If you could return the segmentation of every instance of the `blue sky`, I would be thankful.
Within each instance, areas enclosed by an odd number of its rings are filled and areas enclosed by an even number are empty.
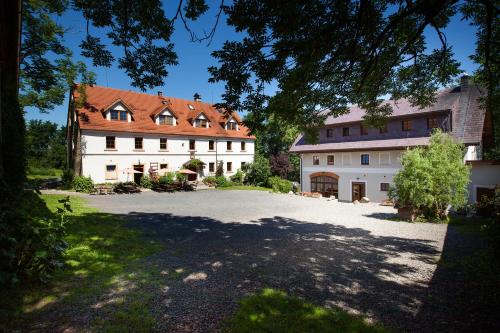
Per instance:
[[[169,75],[165,80],[164,86],[145,92],[154,94],[158,91],[162,91],[164,95],[190,99],[196,91],[200,93],[204,101],[211,102],[219,102],[224,91],[224,83],[208,84],[209,75],[207,68],[212,65],[217,65],[216,60],[211,57],[211,52],[221,48],[225,40],[236,40],[242,38],[233,29],[225,24],[225,19],[221,19],[214,38],[211,44],[191,42],[188,32],[183,28],[179,20],[172,38],[179,60],[179,64],[168,68]],[[65,42],[74,52],[75,59],[84,61],[97,75],[97,85],[139,91],[138,89],[131,86],[129,77],[115,66],[108,68],[92,68],[90,61],[80,56],[78,46],[85,34],[85,22],[80,14],[73,12],[69,12],[57,20],[68,30]],[[477,66],[468,58],[474,52],[476,36],[475,35],[476,30],[456,15],[444,31],[448,41],[453,47],[456,58],[461,64],[461,69],[469,73],[473,73]],[[26,109],[26,120],[39,119],[48,120],[65,125],[68,99],[64,104],[54,109],[48,114],[42,114],[37,109],[31,108]],[[208,13],[191,25],[194,31],[199,32],[210,29],[214,22],[217,8],[211,8]],[[430,29],[426,32],[429,50],[440,46],[440,42],[434,31]],[[173,16],[174,10],[173,1],[165,7],[168,16]],[[91,29],[91,34],[105,38],[103,31]],[[120,48],[110,48],[114,53],[121,54]]]

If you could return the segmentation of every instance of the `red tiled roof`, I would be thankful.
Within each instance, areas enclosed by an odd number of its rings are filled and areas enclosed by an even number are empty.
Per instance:
[[[225,114],[219,111],[211,104],[199,101],[193,101],[177,98],[159,96],[98,86],[87,86],[86,91],[87,98],[84,107],[76,109],[79,127],[83,130],[125,132],[158,134],[237,138],[256,139],[250,133],[249,129],[242,123],[236,112]],[[107,120],[103,112],[107,108],[114,105],[117,100],[123,101],[125,107],[131,109],[133,122],[111,121]],[[163,125],[156,125],[151,116],[166,108],[172,112],[177,119],[177,126]],[[210,128],[194,128],[189,120],[202,112],[210,122]],[[231,130],[225,130],[219,123],[225,123],[230,116],[239,122],[239,131]],[[80,97],[77,89],[73,89],[73,96],[76,100]],[[189,104],[194,106],[195,110],[189,108]]]

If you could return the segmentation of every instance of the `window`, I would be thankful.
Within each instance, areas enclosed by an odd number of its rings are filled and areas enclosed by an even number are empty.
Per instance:
[[[241,142],[241,151],[245,151],[246,149],[246,142]]]
[[[227,172],[232,172],[232,162],[227,162],[226,168]]]
[[[110,113],[110,119],[116,121],[120,120],[121,121],[127,121],[127,111],[113,110],[111,110]]]
[[[214,150],[214,141],[213,140],[209,140],[209,150]]]
[[[232,121],[231,121],[227,123],[227,130],[237,130],[237,126],[236,122]]]
[[[143,138],[141,137],[135,137],[135,149],[138,150],[143,149]]]
[[[215,172],[215,164],[214,162],[210,162],[209,165],[209,172]]]
[[[125,121],[129,120],[127,118],[127,112],[125,111],[120,111],[120,121]]]
[[[349,136],[349,129],[348,127],[344,127],[342,130],[343,136]]]
[[[411,120],[403,120],[402,123],[402,131],[410,131],[411,129]]]
[[[381,134],[388,133],[388,127],[386,123],[382,128],[379,129],[379,131]]]
[[[327,164],[330,165],[334,165],[334,155],[328,155],[327,158]]]
[[[433,129],[438,128],[438,118],[436,117],[431,117],[427,118],[427,128],[429,129]]]
[[[167,150],[167,138],[160,138],[160,150]]]
[[[190,141],[189,139],[189,150],[195,150],[195,140],[191,139]]]
[[[368,127],[364,125],[360,125],[360,131],[361,135],[368,135]]]
[[[232,150],[232,141],[227,141],[227,150],[230,151]]]
[[[116,165],[106,165],[106,168],[105,179],[117,179]]]
[[[369,165],[369,154],[361,154],[361,165]]]
[[[390,184],[388,183],[380,183],[380,191],[386,192],[390,190],[389,189]]]
[[[313,165],[319,165],[319,156],[313,156]]]
[[[200,127],[204,128],[208,127],[207,125],[208,123],[206,119],[197,119],[195,122],[195,127]]]
[[[115,137],[113,136],[106,136],[106,149],[115,149],[116,145],[115,147]]]
[[[161,163],[160,165],[160,169],[168,169],[168,164],[166,163]]]
[[[159,124],[162,125],[173,125],[173,116],[167,115],[160,115],[159,118]]]
[[[326,135],[328,138],[333,137],[334,130],[332,129],[327,129],[326,134]]]
[[[311,192],[315,192],[322,193],[324,197],[328,197],[332,196],[338,197],[338,182],[335,178],[327,176],[317,176],[311,178]]]
[[[241,169],[243,169],[246,164],[246,162],[241,162]]]

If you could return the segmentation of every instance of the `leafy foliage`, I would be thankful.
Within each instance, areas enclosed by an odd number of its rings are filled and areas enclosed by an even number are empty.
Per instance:
[[[173,172],[169,172],[165,174],[167,175],[162,176],[159,178],[159,182],[162,184],[166,184],[170,185],[174,183],[175,177],[175,173]]]
[[[469,181],[469,167],[463,163],[463,145],[456,143],[451,135],[437,130],[432,134],[429,147],[425,148],[416,148],[408,150],[402,157],[401,163],[403,167],[394,177],[394,187],[390,189],[389,196],[397,201],[400,206],[409,207],[418,212],[432,218],[436,217],[441,218],[445,217],[447,206],[451,205],[455,208],[459,208],[465,205],[467,200],[467,188]]]
[[[51,273],[56,269],[63,266],[62,255],[67,246],[64,240],[66,224],[66,216],[71,210],[68,197],[59,200],[60,204],[55,212],[51,213],[37,194],[33,192],[25,192],[19,203],[12,209],[3,211],[0,215],[0,241],[2,245],[2,251],[0,251],[0,285],[14,284],[22,280],[45,281],[51,277]]]
[[[72,183],[74,190],[78,192],[91,193],[94,191],[94,183],[90,177],[80,176],[75,176],[73,179],[73,183]]]
[[[269,177],[271,176],[271,171],[270,167],[269,162],[265,157],[257,153],[254,158],[254,163],[245,164],[242,169],[245,173],[245,183],[246,183],[258,186],[265,186]]]
[[[275,192],[285,193],[289,193],[293,189],[293,185],[292,184],[289,180],[283,179],[279,177],[273,176],[275,177],[270,177],[268,180],[268,184],[272,189]]]
[[[241,169],[238,169],[236,173],[230,177],[230,180],[234,183],[239,185],[243,184],[245,176]]]
[[[228,187],[232,185],[232,182],[227,179],[226,177],[222,176],[216,176],[215,179],[215,183],[216,187]]]
[[[215,174],[216,177],[219,177],[224,176],[224,172],[223,163],[224,162],[221,161],[217,162],[217,166]]]
[[[153,183],[150,177],[146,176],[143,176],[140,181],[140,185],[141,187],[150,189],[153,185]]]
[[[184,174],[177,172],[175,173],[175,177],[178,182],[182,182],[186,181],[186,176]]]
[[[278,154],[280,155],[275,155],[270,157],[270,164],[271,170],[273,174],[286,179],[293,170],[293,166],[290,162],[289,157],[287,154]]]
[[[416,1],[403,2],[385,1],[380,2],[334,1],[327,2],[318,0],[304,2],[296,1],[247,1],[239,0],[224,8],[230,25],[247,35],[239,41],[226,41],[222,49],[212,53],[219,61],[219,65],[209,68],[212,82],[224,81],[226,85],[225,103],[236,110],[243,109],[249,110],[252,117],[251,128],[256,129],[270,114],[300,127],[310,142],[317,140],[316,127],[322,124],[326,116],[346,113],[349,104],[356,104],[367,110],[367,122],[379,126],[384,117],[392,112],[391,107],[381,102],[380,97],[388,95],[393,99],[408,98],[413,105],[424,106],[432,104],[435,99],[434,93],[441,86],[449,84],[460,72],[451,47],[447,42],[443,30],[449,23],[451,17],[461,12],[465,19],[482,28],[479,35],[488,37],[479,41],[476,53],[478,63],[486,65],[485,54],[490,56],[490,75],[495,67],[491,67],[498,48],[493,42],[498,34],[498,27],[494,18],[498,11],[493,2],[457,1],[439,1],[430,6],[426,2]],[[433,50],[426,49],[430,31],[440,39],[441,45]],[[265,95],[265,88],[273,81],[277,82],[279,90],[275,96]]]
[[[29,169],[30,168],[50,168],[63,169],[66,165],[66,129],[63,125],[59,128],[57,124],[49,121],[35,120],[30,120],[27,124],[26,128],[25,143],[25,150]],[[40,174],[38,171],[33,173]]]
[[[214,176],[210,176],[203,178],[203,183],[208,186],[215,186],[216,184],[216,177]]]

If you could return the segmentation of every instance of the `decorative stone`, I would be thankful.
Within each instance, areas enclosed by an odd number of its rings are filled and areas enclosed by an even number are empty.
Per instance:
[[[367,197],[362,197],[360,201],[362,203],[369,203],[370,201],[371,200]]]
[[[358,205],[360,202],[358,200],[354,200],[353,203],[353,204]]]

